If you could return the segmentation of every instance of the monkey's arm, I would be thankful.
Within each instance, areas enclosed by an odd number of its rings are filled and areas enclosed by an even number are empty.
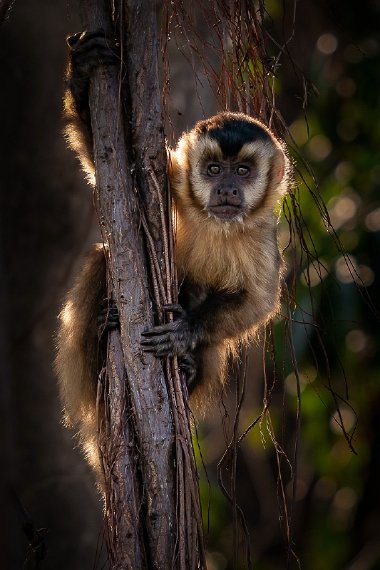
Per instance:
[[[78,33],[69,37],[67,41],[69,48],[69,60],[65,80],[66,87],[64,101],[64,107],[66,122],[65,134],[72,149],[76,152],[87,175],[92,180],[94,175],[92,131],[88,95],[90,80],[94,69],[101,65],[115,65],[119,60],[117,53],[117,43],[105,35],[104,30],[95,30],[97,31]]]
[[[197,306],[187,311],[180,310],[169,305],[166,310],[173,310],[180,316],[173,322],[155,327],[143,334],[144,338],[142,342],[143,349],[148,352],[152,352],[159,357],[176,355],[181,356],[194,352],[201,345],[217,344],[229,339],[238,339],[260,324],[273,312],[275,303],[275,296],[271,295],[266,299],[255,299],[255,295],[250,294],[247,290],[241,290],[235,293],[213,291]]]

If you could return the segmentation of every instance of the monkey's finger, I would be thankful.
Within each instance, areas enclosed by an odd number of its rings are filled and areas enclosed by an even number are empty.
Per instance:
[[[141,346],[144,347],[150,347],[150,346],[154,347],[163,342],[165,342],[165,337],[151,336],[148,338],[143,338],[140,342]]]
[[[143,352],[151,353],[155,353],[157,349],[157,347],[149,345],[143,345],[141,344]]]
[[[151,347],[154,347],[155,345],[147,339],[140,341],[140,344],[143,348],[143,350],[147,350]]]
[[[180,304],[167,304],[162,307],[162,308],[164,312],[171,312],[174,314],[181,316],[185,316],[186,313],[185,312],[183,308]]]
[[[143,351],[147,353],[153,353],[157,357],[174,356],[176,353],[171,344],[163,345],[159,345],[155,346],[151,345],[146,345],[142,346]]]
[[[150,329],[141,333],[142,336],[146,337],[150,337],[159,335],[171,332],[174,330],[172,322],[167,324],[157,326]]]
[[[146,347],[156,347],[162,345],[171,343],[169,337],[162,336],[160,337],[152,337],[141,340],[140,343],[143,348]]]
[[[168,348],[161,348],[156,351],[156,356],[161,358],[166,357],[173,357],[177,355],[176,351],[172,348],[166,347]]]
[[[162,347],[167,346],[172,347],[175,343],[175,337],[171,331],[165,331],[160,334],[152,335],[141,339],[140,344],[144,347]]]
[[[120,326],[120,322],[119,315],[118,311],[116,307],[108,307],[110,308],[105,308],[101,310],[97,318],[97,323],[99,327],[103,327],[108,330],[111,330]]]

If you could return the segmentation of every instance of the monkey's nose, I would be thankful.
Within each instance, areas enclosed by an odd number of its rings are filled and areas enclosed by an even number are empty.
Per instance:
[[[225,197],[229,197],[236,196],[238,195],[238,191],[236,187],[232,186],[222,186],[217,189],[217,195]]]
[[[222,185],[217,188],[215,193],[216,195],[216,200],[219,205],[225,205],[240,206],[242,203],[242,199],[241,194],[238,188],[234,185]]]

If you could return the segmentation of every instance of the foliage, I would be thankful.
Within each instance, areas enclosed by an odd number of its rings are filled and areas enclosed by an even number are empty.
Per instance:
[[[283,321],[276,324],[275,333],[277,383],[272,394],[271,419],[278,440],[292,460],[297,427],[297,405],[301,405],[301,426],[297,459],[297,486],[292,511],[294,550],[307,570],[354,568],[365,570],[380,568],[380,553],[376,539],[379,523],[379,497],[376,484],[380,467],[375,447],[380,438],[376,407],[380,401],[380,377],[378,312],[380,267],[378,252],[380,224],[379,186],[380,182],[380,109],[379,86],[380,45],[375,34],[380,18],[379,10],[374,3],[363,13],[356,12],[355,27],[349,10],[354,10],[354,3],[349,1],[344,17],[337,11],[336,18],[319,5],[320,29],[314,45],[304,46],[297,38],[297,26],[311,27],[308,21],[296,22],[296,34],[292,47],[295,59],[298,50],[310,49],[310,56],[305,71],[319,94],[310,100],[305,113],[301,110],[291,118],[289,144],[297,162],[296,183],[293,194],[284,205],[285,217],[291,219],[291,229],[283,222],[280,229],[282,243],[286,252],[288,271],[286,278],[289,289],[294,296],[292,306],[292,338],[299,374],[294,373]],[[286,544],[281,551],[278,536],[274,530],[265,547],[260,533],[264,534],[263,513],[258,517],[257,488],[252,484],[249,498],[237,489],[252,533],[252,548],[258,558],[255,568],[268,570],[286,566]],[[225,505],[212,485],[206,500],[211,496],[211,519],[221,523],[210,526],[209,549],[215,552],[211,568],[229,568],[231,541],[228,528],[220,529],[226,520]],[[271,437],[266,436],[265,450],[262,441],[266,426],[262,423],[251,431],[244,443],[255,455],[266,454],[274,471],[276,462]],[[284,69],[278,72],[276,91],[281,95],[294,85]],[[295,208],[299,208],[304,243],[293,233]],[[247,466],[242,459],[240,478],[249,477]],[[290,473],[282,459],[284,477],[288,483]],[[318,206],[322,201],[328,207],[326,216]],[[246,568],[243,549],[242,553],[239,568]],[[250,409],[247,416],[256,417],[259,411]],[[284,16],[276,3],[278,21]],[[297,395],[297,374],[301,395],[299,403]],[[284,382],[284,394],[279,383],[282,375]],[[282,514],[281,497],[278,515]],[[294,557],[291,564],[298,565]]]

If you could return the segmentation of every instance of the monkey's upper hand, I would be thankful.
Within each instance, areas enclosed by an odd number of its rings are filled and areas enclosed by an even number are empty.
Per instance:
[[[80,110],[87,96],[89,79],[93,70],[100,65],[114,65],[120,62],[119,47],[118,43],[112,38],[108,37],[103,29],[99,29],[92,32],[82,32],[68,37],[67,42],[70,52],[70,63],[69,72],[67,80],[68,86],[73,98]]]
[[[68,37],[67,42],[70,52],[70,57],[76,68],[80,70],[83,74],[89,75],[92,69],[100,65],[114,64],[120,61],[119,48],[119,44],[111,37],[107,36],[103,29],[98,29],[91,32],[80,32]]]
[[[191,324],[185,311],[178,305],[165,305],[164,310],[168,312],[172,312],[179,317],[174,321],[163,325],[156,326],[142,334],[144,338],[141,342],[142,347],[145,352],[153,352],[157,357],[174,356],[183,356],[193,352],[200,341],[199,332],[195,326]]]

